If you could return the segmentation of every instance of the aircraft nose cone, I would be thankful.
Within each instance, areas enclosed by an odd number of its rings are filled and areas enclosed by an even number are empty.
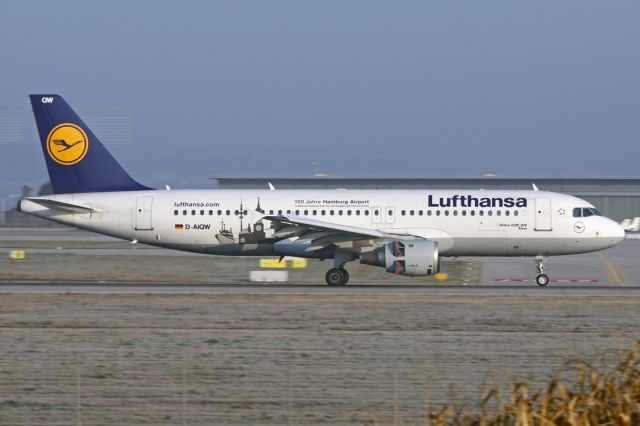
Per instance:
[[[625,232],[623,228],[617,223],[612,221],[610,225],[608,234],[610,245],[611,246],[615,245],[619,243],[624,240],[625,236]]]

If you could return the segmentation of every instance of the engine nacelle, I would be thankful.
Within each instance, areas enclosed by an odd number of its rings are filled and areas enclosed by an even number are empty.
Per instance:
[[[434,241],[422,239],[414,240],[402,240],[389,242],[372,251],[363,253],[360,259],[360,263],[376,266],[384,267],[386,271],[397,275],[418,276],[428,276],[438,273],[440,269],[440,261],[438,251],[438,243]]]

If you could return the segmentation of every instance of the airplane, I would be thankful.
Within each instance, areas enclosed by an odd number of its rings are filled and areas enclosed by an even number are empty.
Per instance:
[[[285,256],[333,260],[333,267],[325,274],[326,283],[331,286],[345,286],[350,278],[344,264],[354,261],[383,268],[388,273],[410,277],[434,275],[440,272],[441,257],[484,256],[533,256],[538,286],[545,287],[550,281],[544,270],[548,256],[576,254],[606,249],[622,241],[626,234],[619,224],[603,216],[589,203],[574,196],[538,190],[534,185],[532,190],[318,190],[312,189],[278,190],[271,185],[265,190],[186,190],[154,189],[140,184],[127,173],[60,95],[30,95],[31,102],[54,195],[21,198],[18,207],[20,211],[45,219],[117,238],[177,250],[223,256]]]

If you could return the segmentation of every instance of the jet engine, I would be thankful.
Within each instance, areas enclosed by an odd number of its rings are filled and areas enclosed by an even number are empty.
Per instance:
[[[405,240],[393,241],[385,244],[372,251],[362,253],[360,259],[360,263],[370,265],[384,267],[386,271],[397,275],[418,276],[428,276],[438,273],[440,269],[440,261],[438,253],[438,242],[424,239],[417,239],[415,240]]]

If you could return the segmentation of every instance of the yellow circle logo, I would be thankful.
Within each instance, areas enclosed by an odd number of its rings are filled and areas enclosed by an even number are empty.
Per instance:
[[[88,139],[86,133],[77,125],[69,123],[63,123],[53,128],[49,134],[47,140],[47,149],[51,158],[58,163],[64,165],[72,165],[81,161],[88,151]]]

